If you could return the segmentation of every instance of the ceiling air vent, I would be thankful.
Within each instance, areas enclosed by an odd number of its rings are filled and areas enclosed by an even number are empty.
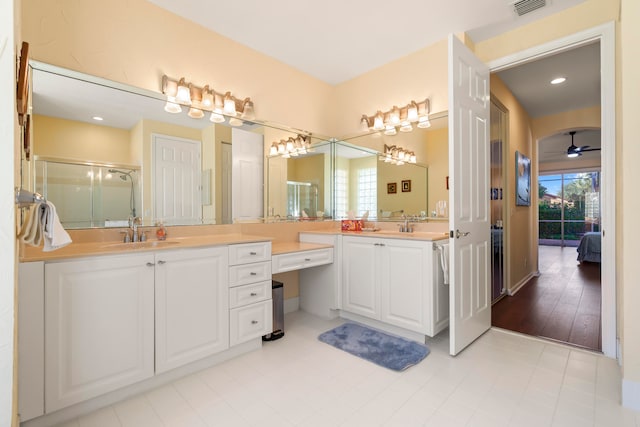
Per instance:
[[[546,0],[521,0],[519,1],[512,2],[514,9],[518,16],[522,16],[528,13],[543,7],[546,6]]]

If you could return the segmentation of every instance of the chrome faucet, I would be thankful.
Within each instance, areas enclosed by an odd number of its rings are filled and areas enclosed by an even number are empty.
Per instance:
[[[399,232],[404,232],[409,233],[413,232],[413,227],[411,222],[409,216],[405,215],[402,215],[403,220],[404,220],[403,224],[399,224]]]
[[[132,242],[137,242],[141,239],[139,239],[138,230],[138,226],[141,222],[141,218],[139,217],[130,217],[129,220],[129,225],[132,230],[131,241]]]

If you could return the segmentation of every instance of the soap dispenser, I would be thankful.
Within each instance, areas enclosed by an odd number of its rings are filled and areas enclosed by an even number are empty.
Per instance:
[[[157,226],[156,235],[158,240],[165,240],[167,236],[166,230],[162,222],[159,222],[155,225]]]

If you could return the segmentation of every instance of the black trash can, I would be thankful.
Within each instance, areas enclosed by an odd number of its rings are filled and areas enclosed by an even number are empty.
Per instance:
[[[273,315],[273,331],[270,333],[262,337],[263,341],[271,341],[276,340],[284,336],[284,318],[283,295],[283,282],[272,281],[272,293]]]

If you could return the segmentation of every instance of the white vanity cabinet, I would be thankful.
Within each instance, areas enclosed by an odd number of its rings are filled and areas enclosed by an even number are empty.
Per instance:
[[[97,396],[124,386],[152,377],[154,372],[154,256],[150,253],[145,253],[48,263],[45,264],[45,370],[45,412],[50,412]]]
[[[228,286],[228,248],[223,246],[209,248],[159,252],[155,254],[155,365],[156,373],[161,373],[225,350],[229,347]]]
[[[435,292],[438,288],[437,280],[441,280],[442,275],[435,263],[437,256],[432,241],[356,236],[342,236],[342,310],[346,317],[351,313],[421,334],[432,336],[439,332],[436,328],[434,317],[443,317],[443,310],[434,299]],[[440,322],[438,329],[447,325]],[[439,301],[444,304],[449,301]]]
[[[271,271],[271,242],[257,242],[255,243],[235,244],[229,246],[229,320],[230,324],[229,341],[230,347],[262,336],[272,332],[273,316],[271,285],[272,276]]]

